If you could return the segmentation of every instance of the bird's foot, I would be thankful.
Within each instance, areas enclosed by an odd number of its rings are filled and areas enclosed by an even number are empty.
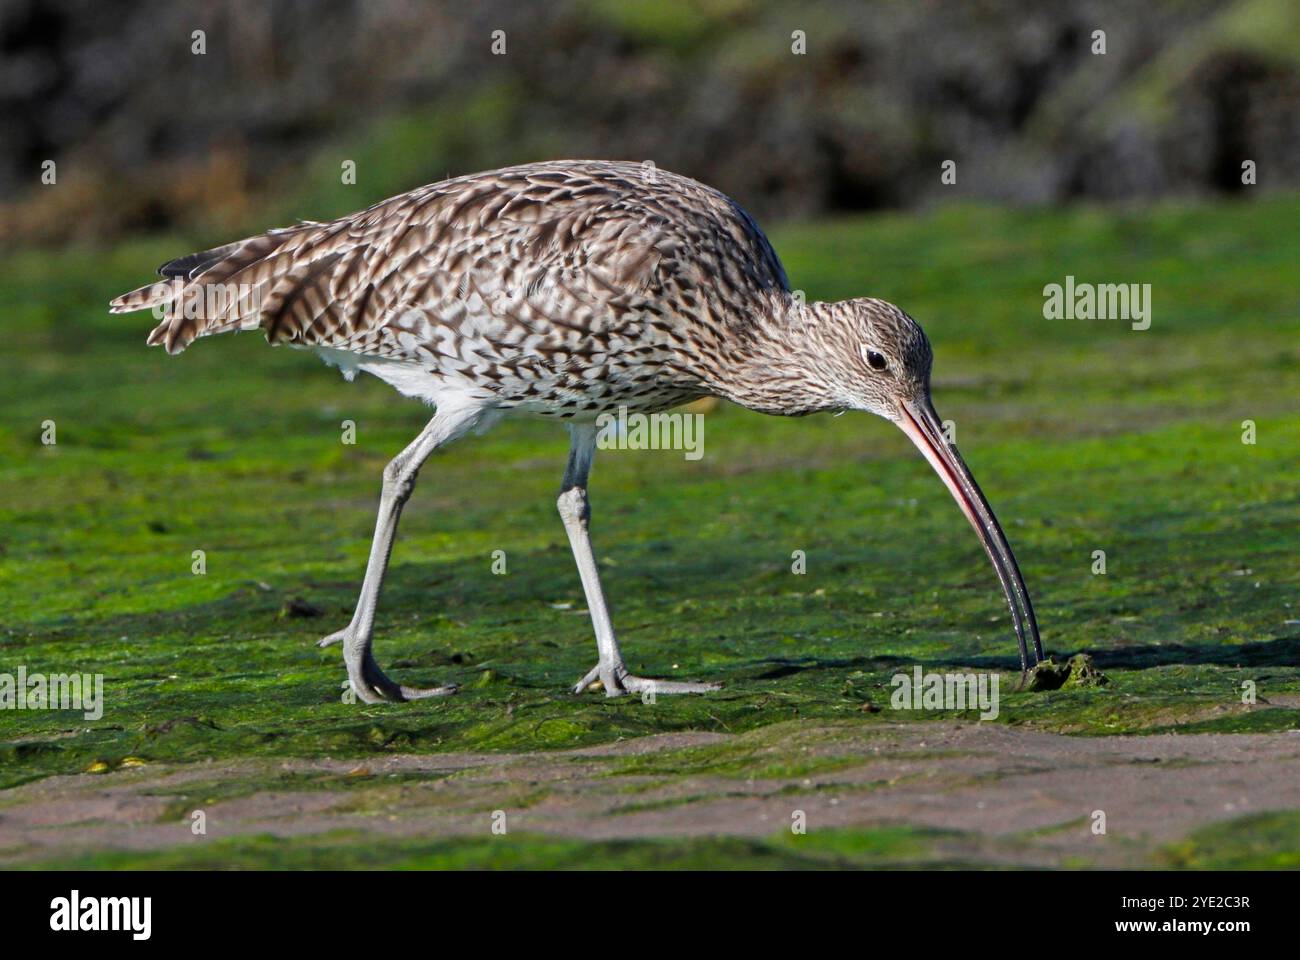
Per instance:
[[[571,689],[574,694],[581,694],[599,679],[608,697],[616,697],[629,694],[667,695],[711,692],[721,689],[721,683],[664,680],[631,675],[621,664],[612,671],[603,671],[598,663]]]
[[[434,687],[413,687],[400,684],[394,681],[383,672],[374,659],[368,643],[357,647],[349,644],[352,628],[349,626],[317,642],[317,646],[324,647],[344,641],[344,655],[349,677],[342,685],[345,689],[350,686],[355,695],[365,703],[400,702],[451,695],[459,691],[456,683]]]
[[[385,702],[400,702],[452,695],[458,693],[458,687],[455,683],[437,687],[420,688],[397,684],[385,677],[386,683],[354,684],[350,679],[343,681],[341,686],[345,689],[351,687],[356,696],[364,702],[370,704]]]
[[[459,688],[454,684],[425,688],[402,685],[389,678],[378,666],[367,650],[360,659],[360,664],[348,663],[349,678],[344,687],[350,685],[357,697],[369,704],[384,702],[403,702],[455,694]]]

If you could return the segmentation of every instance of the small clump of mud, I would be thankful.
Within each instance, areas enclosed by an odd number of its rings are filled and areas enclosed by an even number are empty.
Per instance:
[[[291,597],[284,602],[279,612],[279,618],[298,618],[319,617],[325,612],[313,604],[299,597]]]
[[[1110,683],[1109,678],[1096,667],[1090,655],[1084,654],[1077,654],[1060,664],[1050,657],[1042,661],[1029,671],[1020,688],[1023,692],[1047,691],[1069,688],[1089,688],[1105,686]]]

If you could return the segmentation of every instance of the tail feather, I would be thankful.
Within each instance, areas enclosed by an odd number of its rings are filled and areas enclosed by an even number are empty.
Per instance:
[[[170,303],[174,293],[170,284],[159,282],[154,282],[126,293],[110,301],[110,312],[115,314],[133,312],[139,310]]]
[[[147,339],[148,345],[163,345],[169,354],[179,353],[195,339],[240,328],[250,321],[252,326],[258,326],[261,295],[274,286],[276,281],[302,264],[304,241],[311,239],[303,235],[318,232],[320,224],[307,224],[279,230],[170,260],[158,269],[164,279],[131,291],[110,301],[110,312],[117,314],[153,308],[162,317]],[[294,256],[279,256],[287,246]]]
[[[406,267],[424,258],[424,248],[433,242],[425,226],[415,230],[400,218],[410,215],[408,208],[389,201],[356,215],[325,223],[306,222],[167,261],[159,270],[162,280],[121,295],[109,303],[113,314],[152,308],[160,321],[148,336],[149,345],[161,345],[171,354],[179,353],[197,338],[240,329],[264,328],[269,342],[336,345],[367,337],[378,340],[382,318],[400,302],[403,286],[411,280]],[[396,218],[392,223],[376,221],[383,209]]]

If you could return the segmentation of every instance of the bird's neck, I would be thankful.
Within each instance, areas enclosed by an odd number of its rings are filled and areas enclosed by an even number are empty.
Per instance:
[[[834,304],[808,303],[784,291],[752,313],[729,351],[724,352],[721,375],[712,386],[714,391],[728,400],[757,411],[776,415],[797,416],[842,408],[833,385],[826,376],[829,351],[828,334],[833,330],[832,317]]]

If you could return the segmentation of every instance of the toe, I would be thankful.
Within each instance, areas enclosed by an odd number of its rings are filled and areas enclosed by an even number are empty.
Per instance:
[[[572,688],[573,694],[581,694],[592,686],[600,677],[600,667],[597,665],[587,672],[582,679],[575,684]]]
[[[329,635],[317,641],[316,645],[321,648],[324,648],[334,644],[342,642],[345,638],[348,630],[345,628]]]
[[[721,689],[721,684],[705,682],[664,680],[629,676],[622,678],[623,686],[629,691],[635,693],[649,693],[653,695],[666,695],[714,692]]]
[[[458,685],[453,683],[438,687],[418,688],[403,686],[399,689],[404,700],[416,700],[453,695],[458,692]]]

